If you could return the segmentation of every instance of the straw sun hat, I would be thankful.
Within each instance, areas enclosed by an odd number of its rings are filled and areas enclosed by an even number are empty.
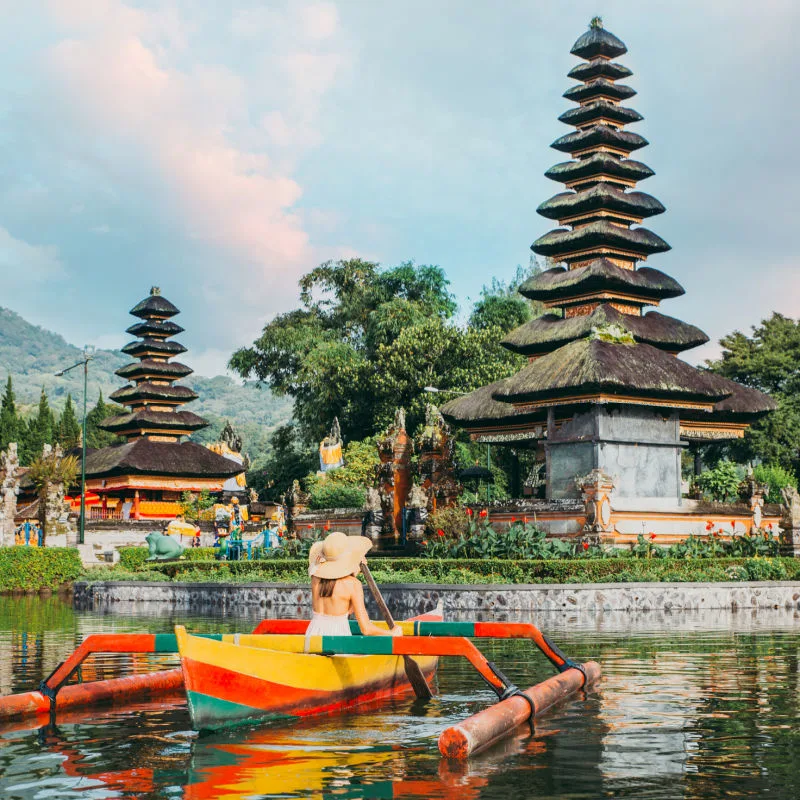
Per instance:
[[[361,561],[367,552],[372,546],[372,541],[366,537],[358,536],[349,536],[341,532],[332,532],[323,541],[313,543],[309,553],[309,576],[325,579],[338,579],[356,573],[360,568]]]

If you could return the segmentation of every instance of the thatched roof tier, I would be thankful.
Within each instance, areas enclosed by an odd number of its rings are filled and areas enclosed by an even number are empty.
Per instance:
[[[122,348],[123,352],[135,358],[145,357],[149,354],[157,354],[165,357],[169,357],[186,352],[188,349],[178,342],[152,338],[146,338],[131,342]]]
[[[709,372],[705,372],[706,377],[720,390],[728,392],[729,396],[715,404],[715,417],[724,420],[728,419],[737,421],[743,419],[751,419],[777,409],[778,405],[773,398],[755,389],[743,385],[724,377]]]
[[[624,100],[636,95],[636,90],[629,86],[616,83],[603,77],[599,78],[574,86],[563,93],[564,98],[577,102],[583,102],[597,98],[607,98],[615,100]]]
[[[558,261],[574,260],[585,257],[583,253],[610,254],[620,253],[630,255],[637,259],[644,258],[648,255],[671,250],[670,246],[659,236],[643,227],[631,229],[624,228],[605,220],[598,220],[571,230],[560,228],[551,231],[538,239],[531,245],[531,249],[537,254],[551,257]]]
[[[623,268],[606,258],[598,258],[583,266],[568,270],[561,266],[547,270],[526,280],[519,288],[519,292],[529,299],[546,302],[572,298],[594,292],[614,291],[635,297],[646,303],[681,296],[686,292],[679,283],[661,271],[647,267],[632,269]]]
[[[126,379],[146,378],[150,377],[166,380],[173,380],[190,375],[194,371],[188,366],[178,362],[157,361],[152,359],[143,359],[142,361],[130,363],[117,370],[115,374]]]
[[[506,379],[493,397],[502,402],[549,404],[561,400],[597,402],[601,396],[605,402],[639,403],[648,399],[658,400],[658,405],[681,407],[693,402],[710,410],[712,404],[724,399],[731,393],[708,378],[707,374],[648,344],[629,344],[584,339],[573,342],[535,360],[513,377]]]
[[[142,401],[167,401],[185,403],[196,399],[198,395],[188,387],[180,385],[171,385],[159,384],[145,381],[136,385],[128,385],[117,390],[110,395],[110,399],[123,404],[130,404]]]
[[[546,417],[546,412],[539,409],[532,412],[519,410],[510,404],[496,400],[493,395],[505,382],[501,380],[454,399],[440,407],[440,411],[447,422],[462,426],[477,427],[501,424],[509,427],[543,421]]]
[[[627,48],[621,40],[605,29],[599,23],[591,25],[588,31],[578,38],[571,49],[570,53],[583,59],[589,60],[601,57],[611,59],[627,53]]]
[[[646,193],[636,191],[628,192],[611,184],[598,183],[593,186],[577,192],[565,192],[557,194],[542,203],[537,209],[537,213],[551,220],[563,220],[597,211],[611,211],[641,219],[663,213],[666,209],[656,198]]]
[[[129,313],[135,316],[144,319],[165,319],[171,317],[180,313],[178,308],[165,298],[160,295],[156,290],[151,290],[151,294],[146,298],[134,306]]]
[[[228,478],[241,473],[243,469],[241,464],[217,454],[205,447],[193,442],[161,442],[144,439],[138,439],[131,442],[88,452],[86,460],[86,478],[99,478],[133,474],[149,474],[168,477],[207,478]]]
[[[125,331],[133,336],[144,337],[167,338],[182,333],[185,329],[177,324],[169,320],[147,320],[133,324]]]
[[[641,316],[623,314],[609,304],[601,304],[589,315],[566,318],[551,314],[541,316],[511,331],[501,343],[506,348],[524,356],[539,355],[553,351],[572,341],[588,337],[594,329],[614,324],[629,332],[637,342],[648,344],[671,353],[676,353],[696,347],[708,341],[708,336],[698,328],[682,321],[653,311]]]
[[[155,411],[146,408],[106,419],[100,426],[104,429],[116,433],[148,429],[179,430],[190,432],[198,430],[208,426],[207,421],[198,415],[188,411]]]
[[[555,165],[545,172],[545,176],[557,182],[568,183],[584,179],[588,182],[592,179],[600,180],[604,178],[611,179],[618,178],[622,182],[637,182],[645,179],[655,174],[653,170],[641,162],[629,159],[622,159],[605,152],[597,152],[584,159],[559,163]]]
[[[551,147],[561,152],[574,153],[594,148],[607,147],[627,153],[647,146],[648,142],[645,138],[635,133],[622,130],[609,125],[598,124],[591,127],[566,134],[553,142]]]
[[[559,116],[558,120],[566,124],[580,127],[599,122],[600,120],[612,122],[622,125],[634,123],[643,119],[642,115],[633,109],[621,106],[605,99],[599,99],[591,103],[567,110]]]
[[[591,81],[596,78],[602,77],[614,81],[627,78],[633,75],[632,71],[627,67],[622,64],[598,57],[593,59],[587,63],[579,63],[568,72],[567,77],[586,82]]]

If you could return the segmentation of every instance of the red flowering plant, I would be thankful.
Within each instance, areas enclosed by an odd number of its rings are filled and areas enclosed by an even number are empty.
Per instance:
[[[492,524],[487,509],[482,509],[476,514],[469,508],[462,509],[453,508],[439,510],[428,519],[428,544],[421,549],[421,556],[432,558],[468,558],[532,559],[569,557],[575,553],[574,544],[558,539],[551,539],[536,525],[520,523],[516,518],[505,527],[501,521]]]
[[[654,544],[655,534],[651,532],[646,539],[643,534],[638,534],[636,544],[631,546],[631,553],[634,557],[643,558],[658,558],[666,555],[664,548]]]

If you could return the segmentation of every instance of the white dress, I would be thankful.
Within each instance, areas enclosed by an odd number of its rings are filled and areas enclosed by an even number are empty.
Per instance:
[[[305,651],[308,652],[310,643],[311,636],[350,636],[351,632],[349,624],[349,614],[339,615],[329,615],[317,612],[312,612],[312,616],[305,635]]]

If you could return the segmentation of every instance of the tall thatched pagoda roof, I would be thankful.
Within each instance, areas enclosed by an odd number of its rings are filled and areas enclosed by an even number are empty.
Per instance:
[[[623,128],[643,119],[636,110],[620,104],[637,95],[633,87],[617,82],[633,75],[625,65],[610,60],[626,54],[626,46],[596,18],[570,51],[583,61],[568,73],[577,82],[563,96],[578,105],[558,118],[576,129],[558,138],[551,147],[572,157],[548,169],[546,177],[564,183],[567,189],[542,202],[537,211],[560,226],[538,237],[531,247],[534,252],[560,264],[527,280],[519,289],[525,297],[545,303],[549,312],[506,334],[502,345],[532,360],[515,375],[451,401],[440,409],[445,418],[474,432],[490,430],[499,437],[505,431],[539,430],[548,407],[568,416],[570,406],[613,403],[676,409],[687,438],[738,436],[749,423],[775,406],[768,396],[685,363],[674,355],[709,341],[698,327],[645,308],[685,293],[680,284],[665,273],[641,263],[671,248],[658,234],[640,225],[643,220],[664,213],[664,207],[654,196],[636,190],[636,183],[655,174],[649,166],[628,156],[649,144],[643,136]]]

